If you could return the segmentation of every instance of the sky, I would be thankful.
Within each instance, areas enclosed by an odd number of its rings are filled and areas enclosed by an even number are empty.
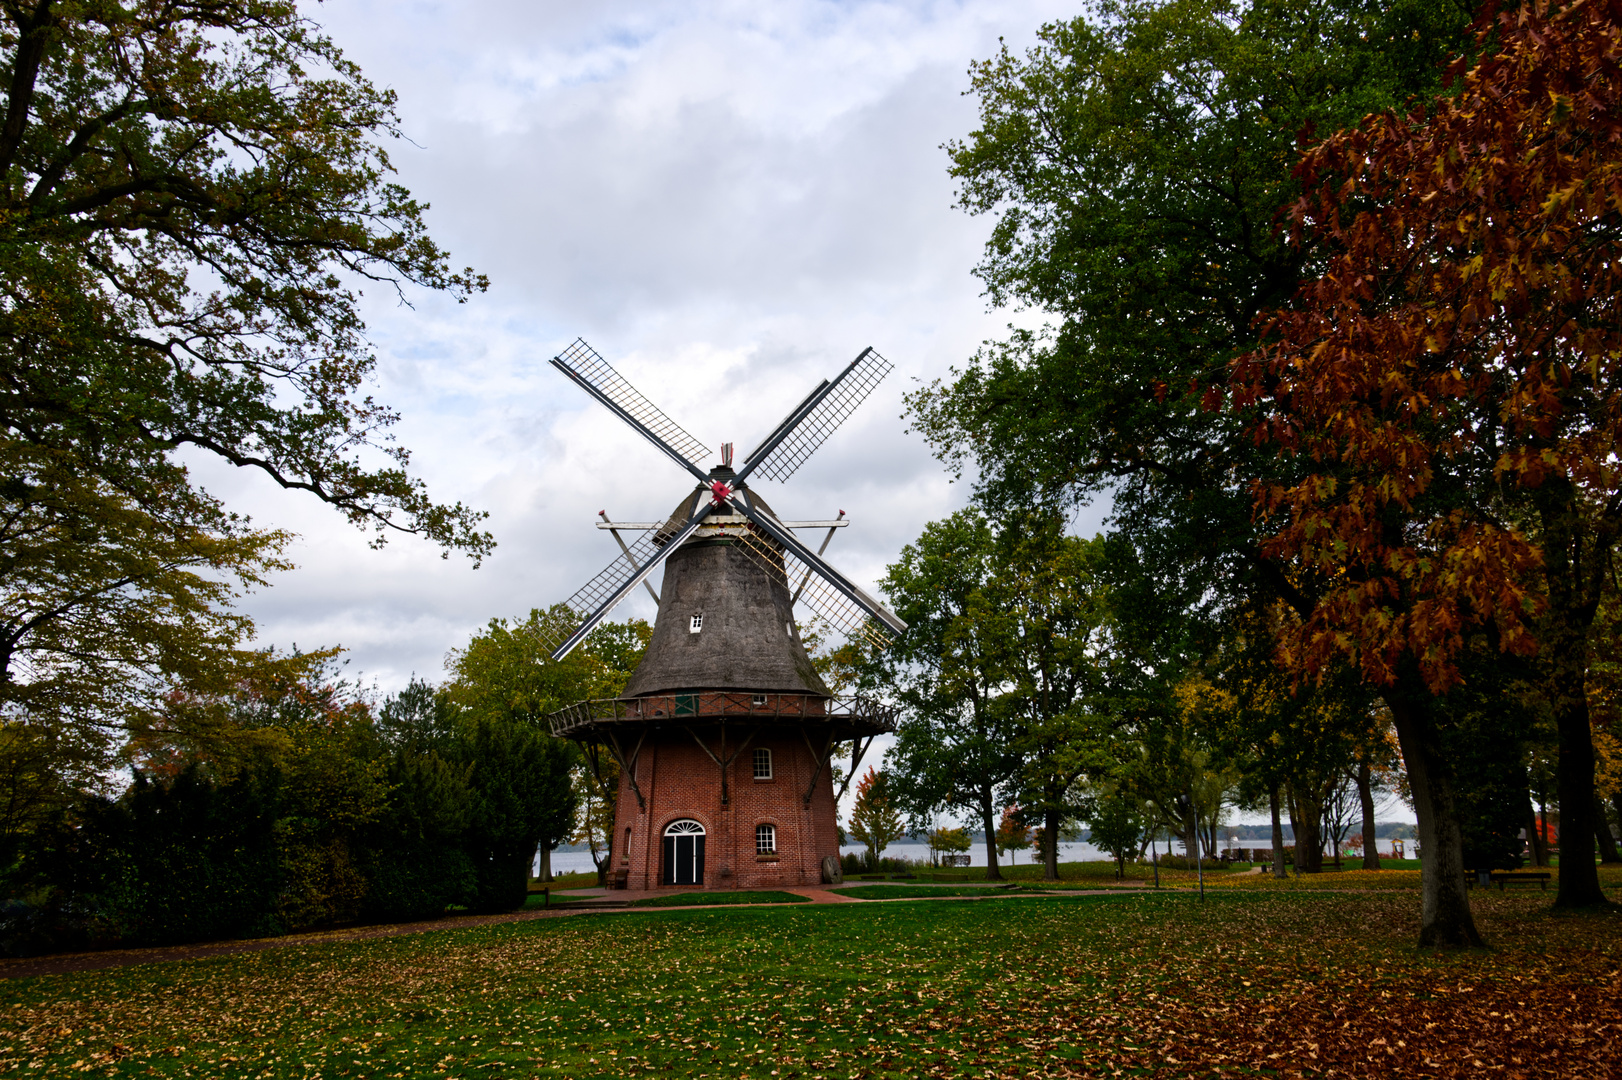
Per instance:
[[[494,617],[516,618],[564,599],[617,554],[611,536],[593,527],[599,509],[622,521],[664,517],[691,486],[691,479],[547,364],[579,336],[703,443],[750,447],[816,384],[872,345],[896,366],[884,384],[793,478],[757,487],[785,519],[851,518],[827,552],[831,562],[869,589],[927,523],[963,506],[968,494],[907,428],[902,394],[947,374],[1023,314],[989,310],[972,272],[992,222],[956,209],[944,141],[969,135],[978,120],[966,69],[1006,43],[1023,51],[1044,22],[1074,15],[1074,5],[1032,0],[998,2],[554,3],[333,0],[306,8],[374,83],[396,91],[404,138],[387,147],[401,182],[430,207],[425,219],[454,264],[489,274],[491,289],[461,305],[427,292],[367,296],[364,309],[379,360],[374,395],[403,414],[395,431],[434,498],[484,509],[499,548],[481,567],[408,536],[379,551],[332,510],[249,473],[204,460],[192,463],[200,481],[258,522],[296,531],[292,569],[243,601],[263,645],[346,648],[351,670],[386,694],[416,675],[440,681],[446,656]],[[642,593],[615,614],[652,617],[652,603]]]

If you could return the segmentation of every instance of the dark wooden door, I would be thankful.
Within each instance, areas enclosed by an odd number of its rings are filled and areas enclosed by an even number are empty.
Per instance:
[[[665,835],[664,840],[664,883],[676,885],[697,885],[703,883],[706,835],[686,833],[677,835]]]

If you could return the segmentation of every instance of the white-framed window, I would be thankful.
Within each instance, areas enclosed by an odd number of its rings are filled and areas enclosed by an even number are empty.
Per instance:
[[[764,708],[767,704],[767,695],[763,694],[756,694],[751,696],[751,706],[754,708]]]
[[[690,618],[690,633],[700,633],[702,628],[703,618],[702,612],[692,614]]]
[[[753,755],[753,777],[757,780],[769,780],[773,778],[772,753],[769,748],[755,748]]]
[[[757,855],[764,855],[777,854],[775,826],[770,824],[758,824],[755,831]]]

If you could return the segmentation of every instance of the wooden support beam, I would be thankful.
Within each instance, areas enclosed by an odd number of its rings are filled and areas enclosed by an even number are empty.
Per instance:
[[[855,776],[860,762],[871,745],[876,736],[870,736],[864,743],[859,736],[853,740],[853,756],[851,769],[835,799],[836,805],[843,798]]]
[[[721,777],[721,804],[726,807],[730,802],[728,775],[730,765],[752,742],[757,732],[753,731],[739,744],[737,749],[723,759],[713,751],[709,747],[689,725],[684,728],[705,753],[717,764]],[[721,749],[724,755],[726,745],[725,728],[722,724]]]
[[[834,741],[834,732],[831,724],[821,752],[817,752],[811,741],[805,725],[801,724],[799,728],[802,739],[815,760],[816,764],[808,787],[803,798],[804,805],[808,807],[813,797],[816,785],[823,767],[828,762]]]
[[[605,511],[599,511],[603,520],[598,527],[607,527],[620,547],[633,572],[637,569],[637,563],[628,546],[620,535],[619,531],[607,516]],[[660,602],[659,596],[650,583],[644,580],[643,584],[657,606]]]
[[[836,529],[843,525],[844,511],[840,509],[838,519],[829,526],[828,532],[817,552],[819,557],[825,552],[835,533]],[[808,568],[805,574],[791,599],[791,604],[798,601],[808,582],[812,571]]]
[[[642,747],[647,737],[647,730],[645,726],[628,760],[624,754],[613,731],[606,731],[611,752],[620,765],[623,773],[628,778],[641,810],[646,810],[646,801],[636,781],[635,767]]]

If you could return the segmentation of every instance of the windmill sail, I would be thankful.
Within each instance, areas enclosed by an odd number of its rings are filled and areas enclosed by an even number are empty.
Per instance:
[[[583,621],[569,637],[555,646],[551,658],[559,661],[604,620],[621,601],[641,583],[698,528],[712,507],[706,503],[698,507],[692,517],[674,529],[647,530],[622,554],[580,588],[564,604]],[[635,565],[633,570],[626,567],[627,560]]]
[[[817,618],[833,627],[854,641],[861,641],[876,651],[887,648],[894,639],[888,627],[872,617],[860,606],[828,583],[823,576],[804,564],[791,552],[780,550],[766,538],[749,529],[741,529],[737,534],[742,549],[772,577],[789,589],[789,582],[809,576],[797,599]]]
[[[868,347],[831,384],[814,392],[800,408],[818,399],[782,439],[773,446],[771,436],[748,456],[745,474],[753,472],[772,480],[781,481],[789,478],[871,393],[894,367],[873,349]],[[773,438],[791,423],[795,414],[791,413],[773,434]],[[756,456],[764,451],[765,456],[757,462]]]
[[[681,464],[695,470],[711,457],[709,448],[689,433],[649,401],[582,339],[578,339],[551,362],[642,433]]]
[[[849,635],[863,637],[879,648],[886,647],[894,637],[908,629],[905,622],[809,549],[771,513],[751,503],[746,493],[726,500],[729,506],[749,519],[764,536],[744,538],[756,545],[750,553],[758,560],[764,557],[778,569],[768,568],[776,575],[804,577],[806,569],[814,572],[799,596],[812,611]]]
[[[775,480],[788,479],[871,393],[894,367],[872,348],[864,349],[832,382],[824,381],[787,416],[734,473],[730,467],[730,443],[724,446],[722,467],[708,472],[699,465],[708,458],[708,449],[644,397],[580,338],[551,363],[699,480],[701,485],[663,526],[649,529],[565,602],[582,620],[578,628],[552,651],[553,659],[562,659],[697,529],[722,502],[754,524],[743,529],[744,549],[816,616],[849,635],[883,649],[907,624],[799,541],[765,506],[753,507],[743,481],[754,471]],[[799,589],[788,589],[790,576],[802,580]]]

